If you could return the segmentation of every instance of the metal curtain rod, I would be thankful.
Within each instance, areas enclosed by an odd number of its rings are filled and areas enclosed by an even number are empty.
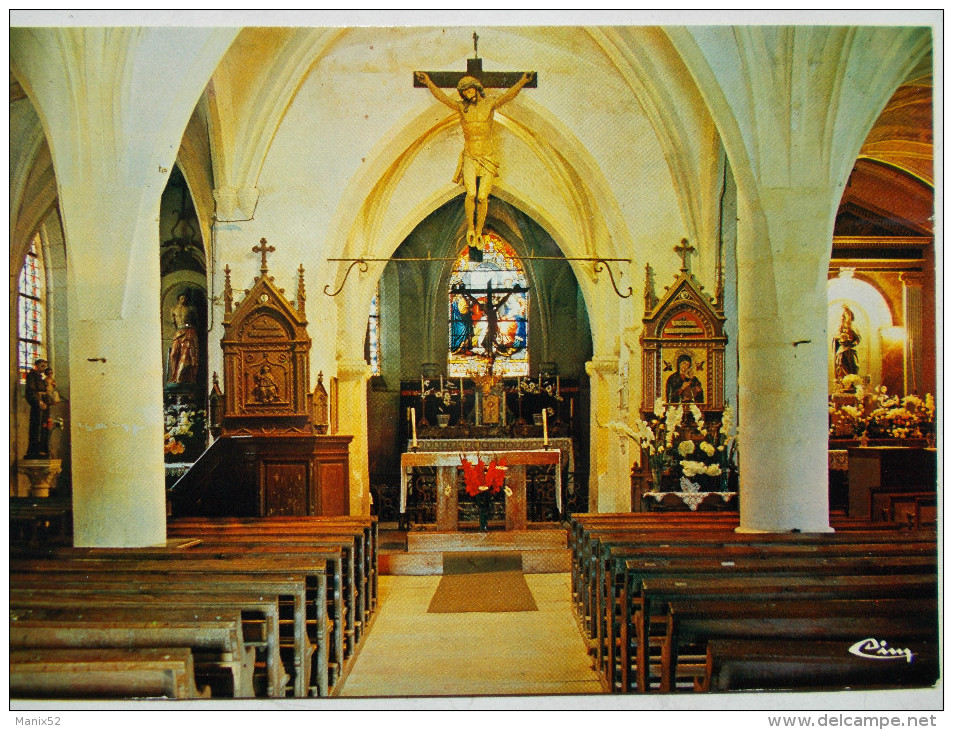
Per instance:
[[[457,261],[459,257],[428,257],[386,258],[373,258],[369,257],[355,258],[327,258],[328,262],[350,262],[339,287],[333,293],[329,293],[330,285],[325,285],[324,292],[327,296],[333,297],[338,295],[343,288],[351,271],[355,266],[359,266],[360,273],[367,273],[369,262],[398,262]],[[609,275],[613,287],[618,296],[625,299],[632,295],[633,291],[629,286],[627,294],[623,294],[616,284],[609,262],[619,262],[632,263],[630,258],[590,257],[537,256],[536,255],[514,257],[523,260],[548,260],[594,262],[594,270],[596,274],[605,269]]]

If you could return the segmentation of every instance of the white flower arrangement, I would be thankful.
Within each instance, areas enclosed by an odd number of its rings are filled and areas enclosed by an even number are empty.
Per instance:
[[[857,393],[858,397],[862,397],[864,392],[864,379],[858,375],[854,374],[848,374],[842,378],[841,383],[845,392],[852,392]]]
[[[853,403],[837,403],[832,400],[829,404],[830,432],[832,436],[862,438],[896,438],[923,437],[933,433],[935,426],[935,400],[931,394],[926,394],[923,399],[916,395],[907,395],[903,397],[888,395],[886,386],[876,386],[866,395],[860,386],[853,394],[857,400]],[[859,377],[847,375],[844,380]]]
[[[730,405],[725,406],[721,423],[709,431],[700,408],[693,403],[686,408],[681,405],[666,405],[661,397],[654,404],[654,416],[648,423],[640,419],[631,424],[621,421],[613,421],[608,424],[608,428],[633,440],[646,450],[657,490],[664,474],[670,467],[681,466],[682,477],[690,479],[700,476],[716,478],[720,477],[721,489],[724,490],[729,472],[734,470],[734,461],[736,449],[736,434],[733,424],[733,411]],[[694,437],[677,439],[686,411],[692,414],[696,432],[703,440]],[[686,458],[700,451],[703,460]]]
[[[682,460],[680,463],[683,469],[683,473],[686,477],[691,478],[700,475],[705,475],[715,477],[722,475],[721,467],[717,464],[712,464],[708,465],[698,461],[688,460]]]
[[[694,453],[695,449],[695,445],[693,441],[689,440],[685,440],[678,444],[678,452],[682,457],[686,457]]]

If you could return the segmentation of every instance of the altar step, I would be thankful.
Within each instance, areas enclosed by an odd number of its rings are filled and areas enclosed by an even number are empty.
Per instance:
[[[443,573],[444,552],[478,552],[521,553],[523,573],[555,573],[570,572],[570,555],[567,530],[560,528],[517,531],[491,530],[487,532],[447,532],[416,530],[405,533],[380,532],[379,571],[381,575],[439,575]],[[405,546],[400,545],[405,538]]]

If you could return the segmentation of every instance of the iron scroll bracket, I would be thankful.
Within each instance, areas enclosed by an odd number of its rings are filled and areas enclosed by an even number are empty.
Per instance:
[[[445,261],[456,261],[457,257],[428,257],[386,258],[375,258],[365,257],[352,259],[348,258],[327,258],[329,262],[350,262],[339,285],[333,293],[328,291],[331,285],[325,285],[323,291],[328,297],[335,297],[342,291],[351,272],[355,266],[359,266],[360,273],[366,273],[369,269],[369,262],[395,262],[399,263],[412,262]],[[576,261],[593,263],[593,270],[597,275],[604,270],[608,273],[613,289],[620,298],[630,298],[633,293],[632,286],[628,287],[628,293],[623,294],[618,287],[611,267],[609,262],[618,262],[631,263],[631,259],[625,258],[541,256],[530,256],[518,257],[523,260]]]

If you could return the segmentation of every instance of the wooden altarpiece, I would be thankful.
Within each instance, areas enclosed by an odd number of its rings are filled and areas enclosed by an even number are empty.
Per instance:
[[[352,436],[327,435],[327,395],[320,378],[313,394],[310,390],[309,339],[305,309],[304,268],[300,266],[296,302],[290,302],[268,273],[267,254],[275,249],[264,239],[252,250],[262,255],[261,274],[239,302],[234,303],[229,268],[225,268],[223,333],[224,391],[220,397],[220,416],[214,415],[219,439],[208,452],[208,462],[215,465],[215,475],[195,474],[196,480],[227,482],[229,494],[208,493],[215,488],[205,484],[197,489],[200,505],[185,508],[181,513],[256,515],[349,515],[348,450]]]
[[[646,266],[645,309],[642,334],[640,338],[642,353],[642,412],[652,412],[657,398],[661,397],[668,403],[695,403],[701,411],[715,416],[724,410],[724,380],[727,337],[724,332],[725,320],[720,285],[714,298],[706,294],[703,287],[691,273],[683,255],[683,265],[673,284],[666,289],[660,299],[655,297],[651,268]]]
[[[659,298],[655,295],[651,266],[646,265],[645,302],[642,334],[640,338],[642,354],[642,400],[640,409],[647,420],[651,418],[658,398],[667,404],[695,404],[703,413],[707,422],[719,421],[726,404],[724,396],[726,336],[724,330],[722,273],[718,271],[718,284],[714,298],[709,296],[690,270],[687,259],[694,249],[684,240],[674,250],[682,256],[682,267],[674,281]],[[688,509],[677,493],[666,495],[666,507],[651,499],[643,500],[643,494],[658,494],[659,485],[654,485],[647,457],[643,452],[643,457],[632,471],[632,509]],[[691,509],[732,509],[735,502],[728,502],[717,492],[716,496],[694,504]],[[686,417],[682,438],[701,439],[691,418]]]

